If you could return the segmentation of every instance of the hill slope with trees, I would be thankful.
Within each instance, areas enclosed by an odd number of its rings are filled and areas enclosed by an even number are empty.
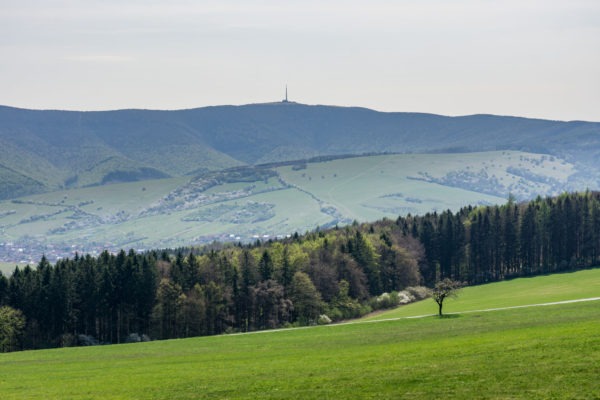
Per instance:
[[[25,326],[13,349],[133,341],[148,337],[160,339],[249,331],[293,325],[304,325],[356,317],[374,309],[395,306],[399,301],[422,296],[423,290],[418,285],[431,286],[445,278],[476,284],[516,277],[551,273],[598,265],[600,261],[600,192],[584,192],[520,203],[510,201],[503,206],[466,207],[457,212],[432,213],[314,232],[280,241],[257,242],[251,245],[216,245],[199,249],[139,253],[122,251],[115,255],[105,252],[97,258],[87,256],[61,260],[52,266],[43,258],[35,268],[16,269],[9,278],[0,275],[0,304],[24,316]]]

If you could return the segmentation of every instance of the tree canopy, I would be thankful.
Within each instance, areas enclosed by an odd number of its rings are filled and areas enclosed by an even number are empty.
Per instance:
[[[436,283],[434,287],[431,291],[432,298],[438,305],[438,314],[440,317],[443,315],[442,311],[443,305],[445,299],[453,297],[457,297],[458,292],[463,285],[462,282],[452,280],[448,278],[444,278],[443,280]]]

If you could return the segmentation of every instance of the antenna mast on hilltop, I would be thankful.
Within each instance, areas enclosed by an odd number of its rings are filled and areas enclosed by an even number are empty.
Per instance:
[[[287,83],[285,86],[285,99],[282,101],[286,103],[288,102],[288,98]]]

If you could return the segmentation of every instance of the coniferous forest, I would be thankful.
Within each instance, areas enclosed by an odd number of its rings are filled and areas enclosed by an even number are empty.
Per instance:
[[[6,318],[0,351],[187,337],[321,323],[357,317],[374,309],[398,305],[398,291],[407,290],[419,299],[423,291],[419,286],[431,287],[440,279],[451,278],[472,285],[518,277],[551,273],[595,266],[600,262],[600,192],[584,192],[518,203],[511,199],[502,206],[466,207],[455,213],[449,211],[360,224],[292,236],[286,240],[233,245],[216,244],[202,248],[156,251],[138,254],[133,251],[110,254],[106,251],[96,258],[87,255],[61,260],[52,266],[44,257],[36,267],[16,268],[9,278],[0,274],[0,318]]]

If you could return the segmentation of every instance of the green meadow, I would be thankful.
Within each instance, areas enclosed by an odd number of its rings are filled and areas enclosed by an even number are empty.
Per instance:
[[[5,276],[9,276],[14,271],[16,266],[23,267],[26,265],[24,264],[19,264],[7,262],[0,262],[0,272],[2,272]]]
[[[590,298],[600,297],[600,269],[591,269],[574,272],[555,274],[530,278],[521,278],[483,285],[467,287],[461,290],[456,298],[448,298],[444,303],[443,309],[444,313],[471,312],[479,310],[556,302]],[[437,313],[437,309],[433,300],[414,303],[388,311],[365,317],[364,320],[378,320],[390,318],[409,317]]]
[[[467,399],[591,399],[600,397],[600,300],[576,303],[449,315],[443,318],[431,317],[358,323],[135,344],[20,352],[0,355],[0,391],[3,399],[257,399],[351,399],[442,398]],[[477,295],[480,308],[524,305],[548,301],[599,296],[599,269],[520,280],[464,289],[453,305],[454,311],[470,310]],[[430,314],[437,309],[431,299],[403,309],[422,307]]]
[[[506,200],[508,193],[530,199],[537,194],[553,192],[551,182],[560,182],[563,186],[575,171],[572,165],[544,155],[510,151],[496,151],[481,153],[455,154],[417,154],[385,155],[344,159],[308,164],[305,169],[295,169],[287,167],[278,168],[279,174],[287,181],[309,192],[324,202],[336,206],[346,218],[361,220],[373,220],[392,215],[421,214],[434,211],[456,210],[465,205],[465,198],[469,198],[469,204],[496,204]],[[528,179],[524,179],[524,171],[527,171]]]

